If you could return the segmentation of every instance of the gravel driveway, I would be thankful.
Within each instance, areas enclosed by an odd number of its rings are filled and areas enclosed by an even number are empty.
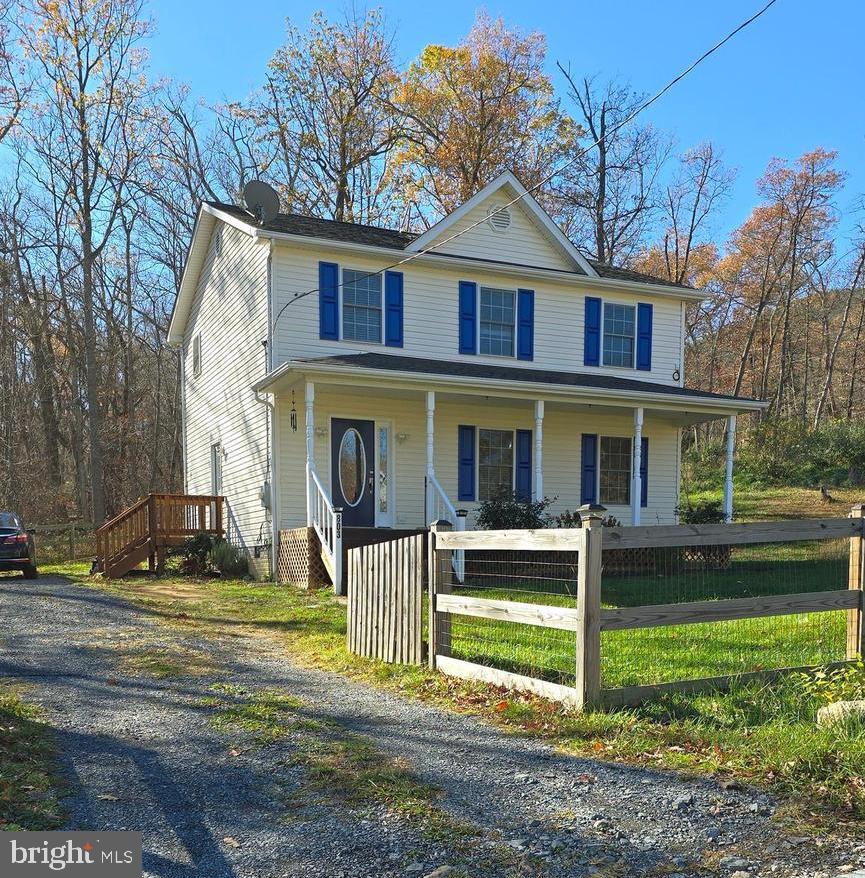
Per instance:
[[[336,675],[296,667],[265,641],[240,636],[203,640],[167,627],[124,601],[52,576],[34,582],[0,576],[0,677],[28,681],[55,728],[72,795],[65,802],[71,828],[140,830],[144,832],[145,874],[156,876],[257,876],[359,876],[538,876],[725,875],[832,876],[863,868],[865,845],[842,839],[816,840],[786,836],[778,828],[771,799],[752,791],[723,790],[715,783],[563,756],[541,744],[507,735],[481,722],[363,686]],[[214,726],[206,699],[213,699],[214,684],[284,691],[302,700],[304,716],[368,738],[380,752],[405,758],[420,781],[442,789],[438,805],[456,825],[473,830],[443,838],[428,832],[422,821],[370,803],[357,806],[305,795],[304,769],[291,757],[298,744],[292,736],[260,747]],[[125,658],[139,645],[187,651],[198,662],[197,674],[159,679],[129,668]]]

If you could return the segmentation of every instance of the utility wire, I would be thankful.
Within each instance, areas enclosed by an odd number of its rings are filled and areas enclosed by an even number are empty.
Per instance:
[[[769,10],[778,0],[769,0],[759,10],[728,33],[652,96],[635,108],[627,117],[607,131],[606,135],[588,145],[537,183],[485,216],[437,243],[432,244],[408,255],[399,260],[376,271],[372,271],[355,280],[363,280],[400,267],[453,241],[502,212],[544,186],[602,142],[605,138],[614,134],[651,106],[702,63]],[[298,300],[320,291],[319,286],[305,292],[296,294],[283,305],[273,321],[272,329],[274,332],[278,321],[287,307]],[[343,286],[344,282],[338,281],[337,290]]]

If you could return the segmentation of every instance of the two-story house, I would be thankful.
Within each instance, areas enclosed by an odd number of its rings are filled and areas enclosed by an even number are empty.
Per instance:
[[[467,509],[469,526],[476,506],[505,485],[524,497],[555,497],[554,512],[597,501],[625,524],[673,524],[679,496],[681,429],[698,422],[726,417],[729,435],[727,513],[732,511],[732,442],[736,414],[761,408],[757,401],[685,389],[683,370],[686,305],[703,297],[699,291],[593,261],[582,255],[513,175],[507,172],[422,235],[286,214],[263,224],[239,207],[205,202],[200,210],[168,338],[183,351],[183,433],[186,491],[225,494],[230,505],[233,538],[248,547],[278,544],[280,531],[310,526],[318,536],[331,574],[338,573],[342,528],[417,528]]]

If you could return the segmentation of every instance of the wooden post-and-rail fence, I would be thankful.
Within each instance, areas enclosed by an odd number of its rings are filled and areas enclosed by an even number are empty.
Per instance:
[[[615,528],[602,527],[602,507],[582,507],[583,528],[528,531],[453,531],[446,522],[431,526],[429,554],[430,609],[429,664],[444,673],[530,692],[568,703],[580,709],[637,704],[666,690],[697,691],[719,688],[746,677],[770,678],[791,669],[782,668],[721,677],[607,689],[601,688],[601,632],[845,610],[847,617],[846,661],[862,656],[865,643],[865,614],[862,609],[865,580],[865,509],[861,504],[847,518],[798,520],[744,524],[695,525]],[[849,539],[849,574],[845,588],[805,593],[699,601],[607,609],[601,606],[604,550],[613,550],[785,543],[836,539]],[[447,572],[450,554],[456,551],[565,552],[578,555],[576,607],[564,607],[455,594]],[[465,616],[570,631],[575,635],[574,686],[569,686],[453,657],[450,632],[454,616]]]

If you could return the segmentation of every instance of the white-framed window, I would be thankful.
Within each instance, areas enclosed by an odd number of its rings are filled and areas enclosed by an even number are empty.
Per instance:
[[[194,377],[200,376],[202,369],[201,334],[197,333],[193,338],[192,343],[192,373]]]
[[[603,505],[630,505],[632,459],[632,440],[627,437],[600,436],[599,465],[599,502]]]
[[[513,430],[482,429],[478,430],[478,498],[481,502],[492,498],[503,488],[513,491],[514,481],[515,435]]]
[[[486,287],[480,287],[479,353],[483,354],[509,357],[513,357],[515,349],[516,302],[516,294],[514,290]]]
[[[603,308],[603,365],[633,368],[634,364],[636,331],[636,306],[604,301]]]
[[[382,274],[345,268],[343,272],[342,301],[342,339],[349,340],[382,343]]]

